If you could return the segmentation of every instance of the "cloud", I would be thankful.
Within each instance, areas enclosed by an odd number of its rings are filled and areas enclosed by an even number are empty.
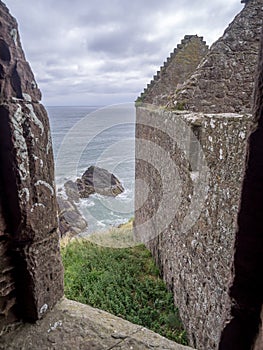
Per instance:
[[[236,0],[216,0],[212,2],[207,0],[179,0],[175,2],[168,0],[159,1],[155,0],[147,0],[143,2],[138,0],[88,0],[63,0],[63,2],[48,0],[5,0],[6,4],[18,21],[24,50],[36,76],[37,80],[42,91],[45,104],[83,104],[99,102],[103,104],[114,102],[133,101],[163,63],[176,46],[186,34],[197,34],[201,36],[210,44],[222,34],[224,29],[243,6]]]

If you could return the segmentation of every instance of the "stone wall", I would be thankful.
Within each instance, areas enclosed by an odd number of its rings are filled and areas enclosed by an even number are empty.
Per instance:
[[[143,181],[141,188],[137,184],[135,200],[136,211],[135,220],[136,236],[147,244],[161,268],[164,280],[174,293],[174,300],[179,309],[192,346],[205,350],[217,348],[229,305],[228,294],[237,225],[237,219],[243,174],[245,165],[246,141],[252,122],[251,115],[227,114],[208,114],[185,112],[170,112],[143,107],[137,107],[136,143],[136,180]]]
[[[0,244],[0,333],[4,325],[15,318],[21,318],[35,320],[42,317],[45,313],[63,294],[63,273],[59,249],[59,242],[57,216],[57,206],[54,181],[54,165],[49,125],[47,114],[44,108],[39,102],[41,95],[29,65],[26,61],[21,45],[16,21],[9,13],[5,5],[0,0],[0,88],[1,92],[0,101]]]
[[[251,108],[253,88],[261,28],[263,16],[263,0],[252,0],[247,3],[243,9],[225,31],[222,37],[212,45],[207,55],[195,72],[184,84],[178,92],[171,96],[172,102],[167,100],[171,108],[183,107],[188,110],[205,112],[210,113],[235,112],[239,113],[250,112]]]
[[[262,219],[263,209],[263,102],[263,32],[262,30],[261,45],[259,53],[259,62],[255,87],[253,113],[255,124],[248,140],[248,150],[240,203],[238,219],[238,228],[236,234],[235,250],[233,268],[233,273],[229,295],[229,300],[231,307],[230,317],[226,319],[226,326],[223,333],[220,345],[220,349],[232,349],[233,342],[237,349],[250,349],[257,332],[259,333],[256,342],[255,349],[263,349],[262,327],[263,285],[262,281],[263,269],[263,223]]]
[[[252,97],[258,54],[260,33],[262,25],[263,0],[251,0],[246,2],[245,7],[229,26],[222,37],[211,48],[194,73],[172,97],[172,104],[168,97],[160,101],[175,110],[169,111],[148,105],[137,105],[136,150],[136,209],[135,220],[136,236],[148,245],[162,270],[164,280],[173,292],[175,303],[179,307],[183,321],[188,332],[190,344],[200,349],[245,350],[252,347],[260,322],[260,312],[262,304],[262,246],[262,195],[262,148],[262,64],[256,89],[255,118],[252,117]],[[249,155],[246,163],[247,139],[251,130],[255,130],[249,138]],[[262,337],[259,333],[256,348],[262,348]]]
[[[141,95],[139,99],[145,103],[153,103],[159,105],[172,93],[193,73],[202,59],[206,54],[208,50],[208,47],[202,37],[198,37],[197,35],[185,35],[184,39],[177,46],[167,59],[167,60],[154,77],[153,79]]]

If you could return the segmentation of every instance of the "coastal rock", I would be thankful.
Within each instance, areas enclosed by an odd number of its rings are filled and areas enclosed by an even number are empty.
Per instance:
[[[87,228],[87,223],[80,212],[79,211],[76,206],[72,201],[64,199],[62,196],[57,196],[57,198],[59,209],[59,228],[61,236],[62,237],[68,236],[66,237],[71,238],[77,235]]]
[[[77,183],[70,180],[64,184],[64,186],[66,194],[70,201],[74,201],[75,203],[79,202],[79,195]]]
[[[86,198],[93,194],[97,193],[102,195],[115,197],[124,191],[124,189],[117,177],[105,169],[94,166],[90,166],[84,173],[81,178],[79,178],[74,182],[70,180],[64,184],[64,189],[66,194],[66,198],[63,198],[61,194],[57,197],[59,209],[59,221],[60,237],[69,239],[83,232],[88,226],[87,222],[78,209],[76,205],[79,202],[80,198]]]
[[[117,177],[105,169],[95,166],[90,166],[85,172],[80,179],[76,181],[80,197],[82,198],[86,198],[90,195],[96,193],[107,196],[112,196],[114,197],[122,193],[124,189]]]

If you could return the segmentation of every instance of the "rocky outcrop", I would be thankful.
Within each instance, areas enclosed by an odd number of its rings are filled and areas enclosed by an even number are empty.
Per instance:
[[[79,202],[80,196],[78,190],[78,188],[77,183],[70,180],[64,184],[64,186],[65,192],[67,196],[70,201]]]
[[[39,319],[50,309],[63,294],[63,276],[61,259],[58,247],[59,239],[57,217],[57,204],[54,183],[54,165],[48,118],[44,107],[39,103],[41,95],[29,65],[26,60],[22,49],[16,21],[10,14],[5,5],[0,1],[0,108],[1,127],[0,134],[0,253],[1,260],[0,269],[0,332],[2,326],[12,318],[13,312],[16,308],[16,316],[32,320]]]
[[[67,196],[68,200],[78,203],[80,198],[87,198],[91,195],[96,193],[107,196],[112,196],[114,197],[122,193],[124,189],[122,185],[115,175],[109,172],[105,169],[95,166],[90,166],[83,174],[81,178],[77,178],[75,182],[68,180],[64,185],[64,189]]]
[[[64,184],[64,189],[66,196],[63,197],[60,193],[58,193],[59,217],[60,236],[70,238],[77,235],[82,232],[87,228],[88,224],[85,219],[79,211],[76,205],[79,202],[80,198],[87,198],[91,195],[97,193],[102,195],[115,197],[124,191],[124,189],[119,180],[112,174],[105,169],[94,166],[90,166],[84,173],[81,178],[79,178],[74,182],[70,180]]]
[[[171,101],[167,100],[168,104],[171,108],[212,113],[228,113],[232,112],[243,113],[250,113],[252,106],[252,97],[255,75],[255,68],[257,64],[257,58],[259,46],[259,41],[262,24],[263,12],[262,0],[252,0],[247,2],[243,10],[238,14],[234,20],[225,31],[222,37],[217,40],[211,47],[205,58],[193,74],[180,88],[176,93],[176,86],[174,86],[174,94],[171,98]]]
[[[60,234],[62,238],[66,236],[69,239],[81,233],[86,229],[88,225],[86,221],[82,215],[79,211],[76,205],[72,200],[66,199],[59,195],[58,194],[57,198],[59,209],[58,215],[59,219],[59,228]]]
[[[116,196],[122,193],[124,189],[120,182],[116,177],[116,176],[112,174],[105,169],[94,166],[90,166],[85,172],[82,176],[81,179],[77,179],[76,182],[79,194],[81,198],[86,198],[92,194],[96,193],[107,196]]]

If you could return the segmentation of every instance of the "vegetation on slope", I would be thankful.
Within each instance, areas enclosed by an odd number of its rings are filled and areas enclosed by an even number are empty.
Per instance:
[[[65,293],[68,298],[102,309],[125,319],[131,322],[144,326],[166,337],[179,343],[186,344],[186,336],[179,317],[178,310],[174,308],[172,293],[168,292],[162,280],[159,276],[159,272],[152,258],[150,253],[143,245],[139,245],[127,248],[118,248],[106,247],[84,239],[80,240],[75,240],[62,249],[62,253],[65,270]],[[122,235],[131,237],[131,231],[127,232],[127,226],[121,229],[115,229],[108,232],[104,237],[106,243],[111,242],[120,242]],[[99,243],[103,244],[103,237],[101,236],[97,239]]]

